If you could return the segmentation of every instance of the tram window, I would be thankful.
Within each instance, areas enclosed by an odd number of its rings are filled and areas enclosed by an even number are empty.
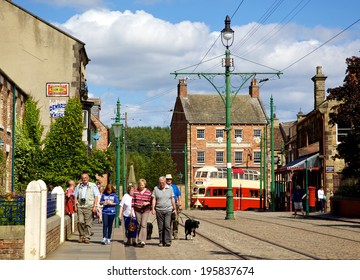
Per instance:
[[[210,189],[207,189],[206,192],[205,196],[210,196]]]
[[[249,180],[254,180],[254,178],[253,174],[249,174]]]
[[[211,172],[210,174],[210,178],[217,178],[217,172]]]
[[[197,194],[199,189],[195,187],[193,189],[193,194]]]
[[[254,175],[254,180],[259,180],[259,175],[257,174]]]
[[[200,177],[201,176],[201,172],[196,172],[195,178],[196,177]]]
[[[245,173],[244,175],[244,179],[246,180],[250,179],[248,177],[248,173]]]
[[[259,195],[259,194],[258,190],[250,190],[250,196],[253,197],[258,197]]]
[[[198,193],[199,195],[203,195],[205,192],[205,188],[199,188]]]
[[[208,172],[206,171],[205,171],[201,173],[201,177],[203,178],[207,178],[207,176]]]

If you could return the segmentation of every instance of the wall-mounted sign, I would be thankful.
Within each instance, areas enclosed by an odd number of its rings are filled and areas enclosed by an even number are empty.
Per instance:
[[[60,100],[53,100],[49,102],[50,116],[52,118],[63,117],[65,114],[66,101]]]
[[[46,86],[46,93],[47,97],[68,97],[69,95],[69,91],[70,87],[69,83],[47,83]]]
[[[326,166],[326,172],[330,173],[334,172],[334,166]]]

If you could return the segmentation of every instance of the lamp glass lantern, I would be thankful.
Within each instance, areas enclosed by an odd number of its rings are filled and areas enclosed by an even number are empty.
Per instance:
[[[229,47],[233,44],[234,38],[234,32],[231,28],[230,25],[231,21],[229,16],[226,16],[225,22],[225,26],[223,30],[221,32],[221,37],[222,43],[224,46],[228,48]]]

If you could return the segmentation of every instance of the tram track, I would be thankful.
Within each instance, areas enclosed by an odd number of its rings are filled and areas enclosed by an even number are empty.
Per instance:
[[[196,217],[184,213],[180,213],[187,218],[194,219],[205,222],[218,227],[221,227],[222,230],[225,229],[235,233],[240,234],[247,237],[263,243],[291,252],[307,259],[314,260],[318,260],[323,259],[312,254],[297,250],[281,244],[265,239],[231,227],[216,223],[207,219]],[[205,239],[209,242],[221,248],[232,255],[240,259],[244,260],[248,260],[265,259],[258,257],[253,256],[251,257],[247,257],[248,254],[242,253],[229,248],[225,245],[202,233],[196,232],[196,235],[198,235]],[[180,223],[182,226],[184,225]]]

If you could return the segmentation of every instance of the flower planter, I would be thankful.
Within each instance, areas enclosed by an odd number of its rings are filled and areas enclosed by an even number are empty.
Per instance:
[[[331,213],[335,215],[347,217],[360,217],[360,198],[344,197],[339,196],[335,196],[330,198]]]

